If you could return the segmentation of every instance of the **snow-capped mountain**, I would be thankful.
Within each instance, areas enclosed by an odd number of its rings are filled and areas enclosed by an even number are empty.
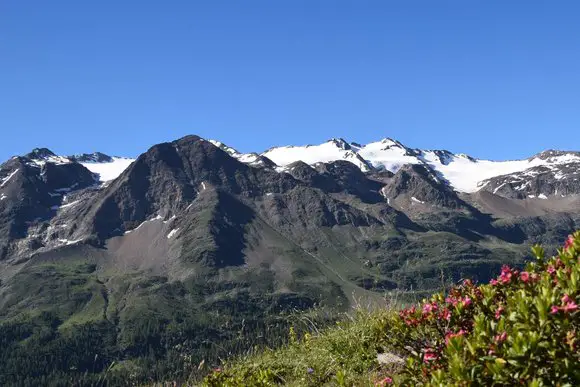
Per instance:
[[[555,180],[559,180],[561,185],[570,178],[575,179],[580,170],[580,152],[547,151],[523,160],[497,161],[476,159],[464,154],[455,154],[445,150],[421,150],[408,147],[395,140],[387,138],[382,140],[363,145],[353,142],[349,143],[343,139],[332,139],[320,145],[288,146],[272,148],[261,154],[280,167],[285,167],[297,161],[301,161],[312,165],[340,160],[345,160],[354,164],[364,172],[371,172],[375,170],[386,170],[395,173],[402,167],[409,164],[426,166],[447,182],[458,192],[473,193],[483,188],[488,189],[495,186],[489,180],[503,175],[504,182],[518,181],[522,184],[530,183],[531,179],[541,173],[541,167],[549,170]],[[220,144],[237,155],[238,160],[252,164],[258,154],[244,155],[220,143]],[[555,194],[556,188],[549,192],[544,192],[545,195]],[[560,195],[565,192],[560,188]]]
[[[483,190],[511,198],[541,198],[553,195],[564,196],[580,192],[580,188],[576,188],[580,172],[580,152],[570,152],[549,150],[523,160],[496,161],[477,159],[464,154],[455,154],[446,150],[424,150],[408,147],[398,141],[388,138],[364,145],[335,138],[318,145],[292,146],[273,147],[262,153],[241,153],[234,148],[216,140],[207,140],[239,161],[254,167],[272,168],[279,172],[288,172],[288,166],[298,161],[313,165],[343,160],[355,164],[363,173],[374,173],[382,170],[395,173],[405,165],[423,165],[458,192],[471,193]],[[78,162],[90,171],[98,175],[98,179],[102,182],[114,180],[135,160],[131,158],[112,157],[99,152],[69,156],[58,156],[46,148],[35,149],[25,156],[33,165],[40,166],[46,163],[63,164]]]
[[[117,157],[112,157],[102,153],[96,152],[89,154],[82,154],[70,156],[60,156],[55,154],[50,150],[46,148],[36,148],[23,157],[27,164],[41,167],[48,163],[56,165],[61,165],[74,163],[78,163],[97,175],[97,179],[102,182],[106,182],[115,179],[135,160],[131,158]]]

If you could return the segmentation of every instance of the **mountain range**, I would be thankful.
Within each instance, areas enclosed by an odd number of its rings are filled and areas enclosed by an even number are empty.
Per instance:
[[[177,373],[169,364],[183,365],[184,352],[198,360],[224,356],[240,348],[239,333],[251,326],[267,342],[278,333],[271,326],[285,327],[281,314],[323,306],[342,311],[361,297],[380,299],[385,293],[400,292],[405,297],[421,297],[463,277],[486,281],[504,264],[522,264],[531,244],[542,243],[549,250],[580,225],[580,152],[548,150],[523,160],[501,161],[481,160],[443,150],[419,150],[388,138],[365,145],[334,138],[320,145],[275,147],[261,153],[244,154],[220,142],[191,135],[172,142],[155,145],[135,159],[109,156],[101,153],[60,156],[43,147],[0,164],[0,334],[4,336],[0,357],[0,369],[12,370],[0,376],[0,385],[87,373],[98,374],[115,361],[115,367],[151,379],[157,363]],[[40,369],[31,375],[29,368],[15,366],[20,361]]]

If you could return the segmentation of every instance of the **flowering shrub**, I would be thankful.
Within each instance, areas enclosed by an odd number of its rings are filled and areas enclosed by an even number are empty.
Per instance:
[[[422,303],[421,307],[412,307],[390,318],[387,341],[395,348],[409,356],[402,374],[393,376],[397,384],[418,385],[529,385],[533,386],[552,385],[568,386],[580,385],[580,347],[578,337],[580,330],[580,232],[568,238],[564,247],[555,257],[546,260],[543,249],[537,245],[532,249],[535,259],[522,272],[504,265],[499,276],[488,284],[476,286],[468,280],[450,290],[447,295],[437,294]]]

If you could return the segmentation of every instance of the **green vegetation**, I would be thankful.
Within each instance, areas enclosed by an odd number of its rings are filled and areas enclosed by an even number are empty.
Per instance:
[[[225,362],[221,367],[214,370],[203,380],[206,386],[261,386],[276,385],[303,386],[336,385],[370,385],[384,373],[393,371],[393,367],[381,367],[377,362],[377,354],[385,340],[386,324],[393,311],[390,307],[370,312],[360,307],[352,318],[339,322],[334,326],[321,331],[313,330],[298,338],[294,330],[290,330],[290,342],[279,350],[268,350],[252,356],[247,356]]]
[[[203,379],[206,386],[263,386],[280,385],[313,386],[324,385],[347,386],[397,385],[412,386],[474,386],[487,385],[572,386],[580,384],[580,344],[578,337],[580,330],[580,232],[568,238],[564,247],[552,259],[546,259],[543,249],[538,246],[533,247],[534,260],[521,271],[504,265],[499,277],[488,284],[476,286],[469,279],[443,293],[436,294],[420,304],[397,312],[388,308],[371,312],[358,312],[352,320],[339,323],[334,327],[299,338],[290,330],[290,343],[283,348],[229,361]],[[387,351],[386,361],[379,362],[377,354]]]

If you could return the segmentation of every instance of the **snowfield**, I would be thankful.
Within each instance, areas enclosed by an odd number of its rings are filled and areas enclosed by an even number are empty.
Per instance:
[[[130,158],[113,157],[113,162],[97,163],[80,163],[92,172],[98,174],[101,182],[104,182],[112,180],[116,178],[135,160]]]

